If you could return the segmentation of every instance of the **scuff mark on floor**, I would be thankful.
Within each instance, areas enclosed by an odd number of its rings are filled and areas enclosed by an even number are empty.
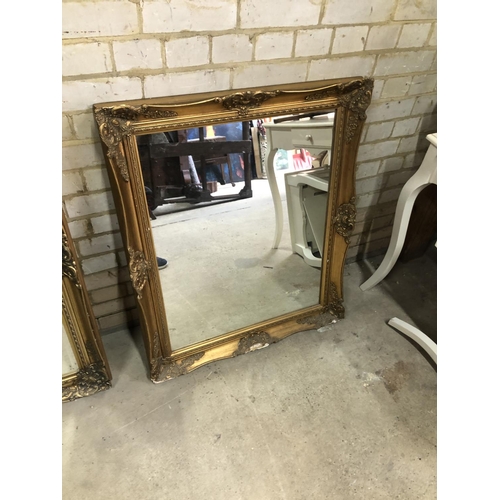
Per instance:
[[[375,373],[380,376],[384,383],[384,385],[390,394],[393,395],[403,387],[406,382],[409,379],[410,373],[409,374],[410,365],[402,361],[397,361],[391,368],[387,368],[376,372]]]

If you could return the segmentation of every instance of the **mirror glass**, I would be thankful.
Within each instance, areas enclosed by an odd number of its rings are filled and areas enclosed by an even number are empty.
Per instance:
[[[63,321],[62,330],[62,374],[63,376],[78,370],[78,364],[73,351],[70,344],[68,335],[70,335],[66,328]]]
[[[334,113],[322,112],[319,116],[301,115],[230,123],[136,136],[157,258],[168,260],[168,266],[159,272],[171,343],[174,350],[317,304],[321,286],[321,269],[334,119]],[[282,235],[275,246],[276,213],[272,190],[274,181],[283,213]]]

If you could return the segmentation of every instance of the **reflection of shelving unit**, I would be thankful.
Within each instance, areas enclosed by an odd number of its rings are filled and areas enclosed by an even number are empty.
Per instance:
[[[198,128],[198,138],[188,139],[188,130],[181,130],[164,134],[154,134],[150,136],[140,136],[138,140],[139,155],[145,186],[150,189],[152,199],[150,205],[151,211],[161,205],[179,203],[199,204],[204,202],[227,201],[252,197],[250,156],[252,152],[252,142],[250,137],[249,122],[241,122],[242,134],[241,140],[229,140],[224,136],[206,137],[204,127]],[[207,168],[220,169],[220,183],[225,184],[223,165],[227,164],[229,168],[229,180],[233,183],[230,154],[242,155],[245,187],[237,194],[211,196],[216,190],[207,179]]]
[[[329,173],[329,168],[319,168],[285,174],[285,186],[291,238],[293,252],[301,255],[306,263],[314,267],[321,267],[325,228]]]

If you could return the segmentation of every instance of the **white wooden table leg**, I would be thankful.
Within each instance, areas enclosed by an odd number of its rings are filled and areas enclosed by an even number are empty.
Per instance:
[[[272,248],[277,250],[281,239],[283,228],[283,211],[281,198],[276,178],[274,167],[274,159],[278,149],[270,149],[266,159],[266,167],[267,177],[271,191],[275,212],[275,231],[274,242]]]
[[[402,190],[397,204],[392,234],[389,246],[383,261],[371,277],[359,287],[364,291],[369,290],[383,280],[392,269],[396,262],[401,252],[405,239],[414,203],[418,195],[427,184],[423,185],[419,177],[417,172],[405,185]]]
[[[407,182],[403,188],[399,197],[396,209],[392,233],[389,247],[381,264],[371,277],[359,287],[364,291],[368,290],[383,280],[392,269],[400,254],[404,243],[413,206],[416,198],[421,191],[427,186],[432,183],[437,185],[437,138],[435,134],[429,134],[427,138],[431,144],[428,149],[421,165],[417,171]]]
[[[393,318],[387,323],[396,329],[400,332],[413,340],[419,344],[429,355],[437,365],[437,344],[431,340],[428,336],[413,326],[408,323],[401,320],[397,318]]]

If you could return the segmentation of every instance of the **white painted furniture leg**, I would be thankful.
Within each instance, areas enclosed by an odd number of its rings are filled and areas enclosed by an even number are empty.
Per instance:
[[[415,201],[419,193],[428,185],[432,183],[437,184],[437,148],[436,150],[437,141],[436,134],[432,134],[426,137],[431,143],[422,164],[417,171],[406,183],[401,192],[396,208],[394,224],[389,247],[381,264],[371,277],[359,287],[364,291],[369,290],[383,280],[392,269],[396,262],[401,252],[405,239],[412,210]]]
[[[277,250],[281,239],[283,228],[283,210],[281,198],[276,178],[276,174],[274,168],[274,159],[278,149],[270,149],[266,159],[266,168],[267,176],[271,192],[275,213],[275,231],[274,242],[272,248]],[[273,147],[270,143],[269,148]]]
[[[397,318],[393,318],[387,323],[396,329],[400,332],[413,340],[419,344],[429,355],[437,365],[437,344],[431,340],[428,336],[413,326]]]

